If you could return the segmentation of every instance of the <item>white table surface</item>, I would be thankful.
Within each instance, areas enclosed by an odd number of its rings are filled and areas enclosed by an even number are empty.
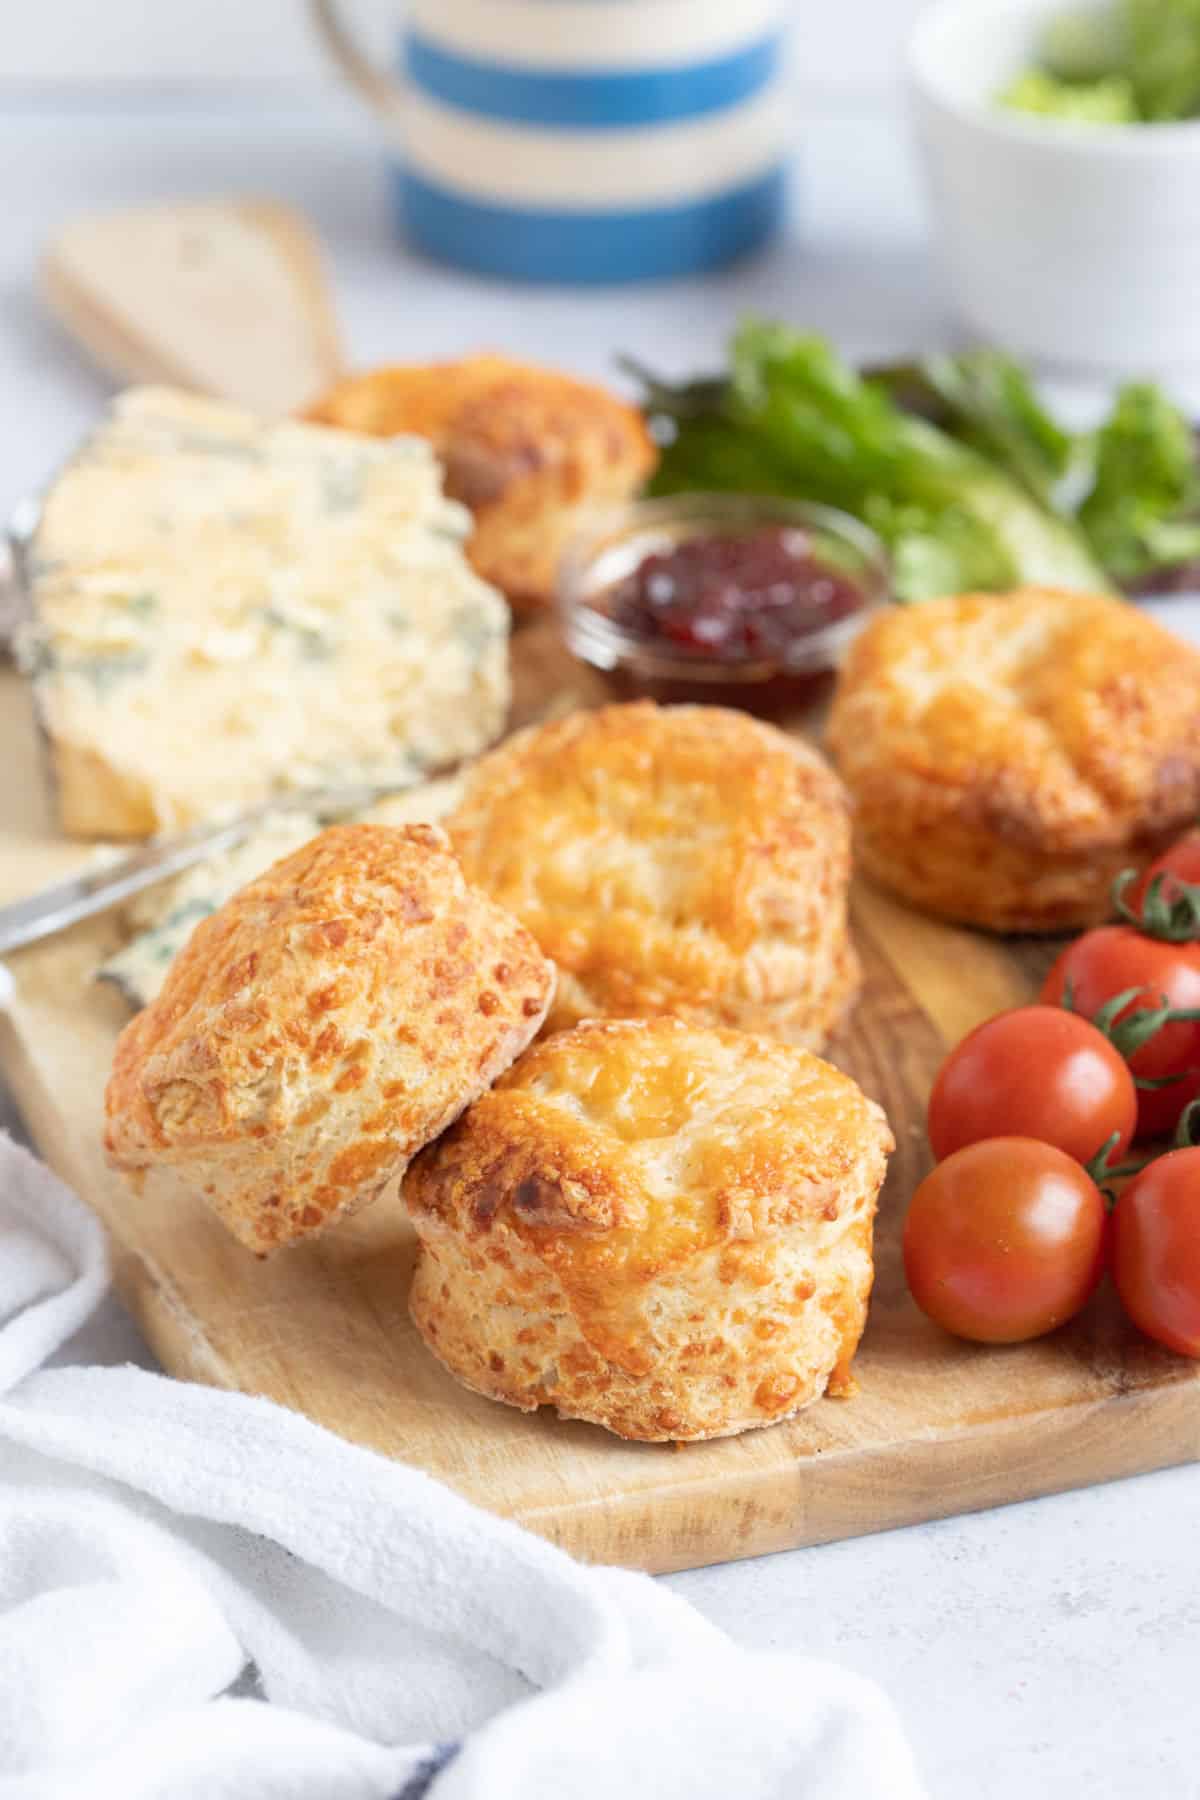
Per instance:
[[[0,250],[0,512],[49,470],[91,420],[106,389],[37,309],[31,276],[38,249],[56,223],[78,209],[184,194],[266,191],[305,207],[329,248],[347,342],[355,360],[416,359],[487,344],[605,376],[619,348],[676,373],[711,362],[739,313],[754,308],[835,334],[850,352],[866,354],[947,343],[953,328],[923,240],[922,216],[901,119],[888,103],[838,104],[797,117],[802,167],[794,229],[766,260],[706,282],[588,293],[516,290],[458,277],[404,256],[389,240],[383,185],[370,136],[348,104],[146,97],[116,107],[89,99],[0,105],[0,164],[7,172]],[[901,1708],[934,1800],[1183,1800],[1200,1796],[1200,1708],[1196,1704],[1200,1610],[1196,1524],[1200,1470],[1186,1469],[854,1542],[679,1575],[671,1583],[744,1644],[830,1655],[881,1681]],[[153,1361],[133,1325],[113,1301],[69,1349],[66,1360]]]

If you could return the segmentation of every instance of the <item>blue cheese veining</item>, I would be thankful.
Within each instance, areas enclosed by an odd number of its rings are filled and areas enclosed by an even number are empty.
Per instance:
[[[509,700],[506,604],[470,570],[462,551],[470,516],[442,496],[439,467],[423,439],[377,440],[299,422],[268,425],[240,411],[169,389],[139,389],[120,397],[107,421],[51,486],[28,557],[33,616],[18,645],[50,744],[64,829],[80,835],[137,836],[174,828],[310,787],[410,784],[477,753],[502,730]]]
[[[98,978],[115,985],[134,1008],[147,1005],[161,989],[170,966],[202,919],[211,915],[237,891],[315,835],[328,820],[303,811],[278,810],[265,817],[259,829],[236,848],[142,892],[123,908],[123,921],[128,933],[127,941],[97,969]],[[375,823],[396,825],[439,820],[452,810],[461,795],[461,779],[447,776],[386,798],[367,811],[353,815]]]

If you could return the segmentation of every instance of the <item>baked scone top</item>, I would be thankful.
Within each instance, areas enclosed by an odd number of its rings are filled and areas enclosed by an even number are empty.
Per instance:
[[[1130,603],[1101,595],[1032,587],[1006,595],[965,594],[877,613],[850,650],[834,701],[827,738],[857,800],[892,810],[896,832],[932,823],[939,813],[970,811],[979,826],[1013,842],[1062,852],[1104,847],[1155,835],[1195,815],[1200,805],[1200,655]]]
[[[877,1188],[893,1141],[882,1111],[850,1078],[809,1053],[753,1034],[693,1027],[674,1019],[588,1022],[536,1044],[409,1172],[404,1192],[415,1212],[432,1212],[471,1237],[506,1228],[529,1241],[569,1284],[577,1303],[612,1310],[617,1280],[642,1284],[706,1248],[723,1245],[744,1247],[784,1229],[831,1226],[844,1207]]]
[[[842,906],[849,867],[849,814],[841,785],[816,750],[732,709],[638,703],[584,712],[519,733],[478,763],[447,826],[466,873],[523,922],[562,970],[581,983],[595,1012],[611,1017],[685,1011],[734,992],[756,1001],[772,1001],[803,990],[812,979],[814,954],[826,944],[830,901]]]
[[[265,1187],[275,1191],[279,1230],[260,1219],[239,1234],[263,1246],[315,1226],[362,1198],[375,1178],[401,1165],[511,1062],[538,1029],[552,993],[553,971],[519,924],[466,884],[441,830],[424,824],[395,828],[362,824],[332,827],[275,865],[197,927],[159,994],[120,1034],[106,1100],[106,1148],[114,1163],[129,1168],[173,1160],[205,1174],[205,1191],[234,1215],[260,1208]]]

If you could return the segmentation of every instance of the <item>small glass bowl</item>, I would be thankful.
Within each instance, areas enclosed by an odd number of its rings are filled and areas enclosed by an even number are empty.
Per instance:
[[[638,502],[601,517],[569,547],[560,571],[557,604],[566,645],[577,658],[604,674],[621,697],[645,696],[666,702],[695,702],[739,707],[770,716],[817,706],[827,699],[837,665],[871,613],[891,600],[890,569],[882,543],[870,529],[848,514],[815,503],[764,496],[694,493]],[[850,582],[863,597],[859,609],[810,633],[797,635],[784,652],[768,657],[724,659],[667,648],[626,631],[604,612],[603,597],[647,557],[698,535],[740,535],[769,526],[800,527],[809,538],[814,556]]]

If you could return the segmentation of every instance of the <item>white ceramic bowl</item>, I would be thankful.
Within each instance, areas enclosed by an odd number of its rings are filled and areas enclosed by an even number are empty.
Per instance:
[[[937,230],[948,275],[961,310],[975,331],[1017,352],[1069,367],[1158,374],[1200,364],[1200,122],[1145,126],[1066,125],[999,109],[994,96],[1032,57],[1041,22],[1064,9],[1069,0],[940,0],[920,17],[910,44],[909,74]]]

